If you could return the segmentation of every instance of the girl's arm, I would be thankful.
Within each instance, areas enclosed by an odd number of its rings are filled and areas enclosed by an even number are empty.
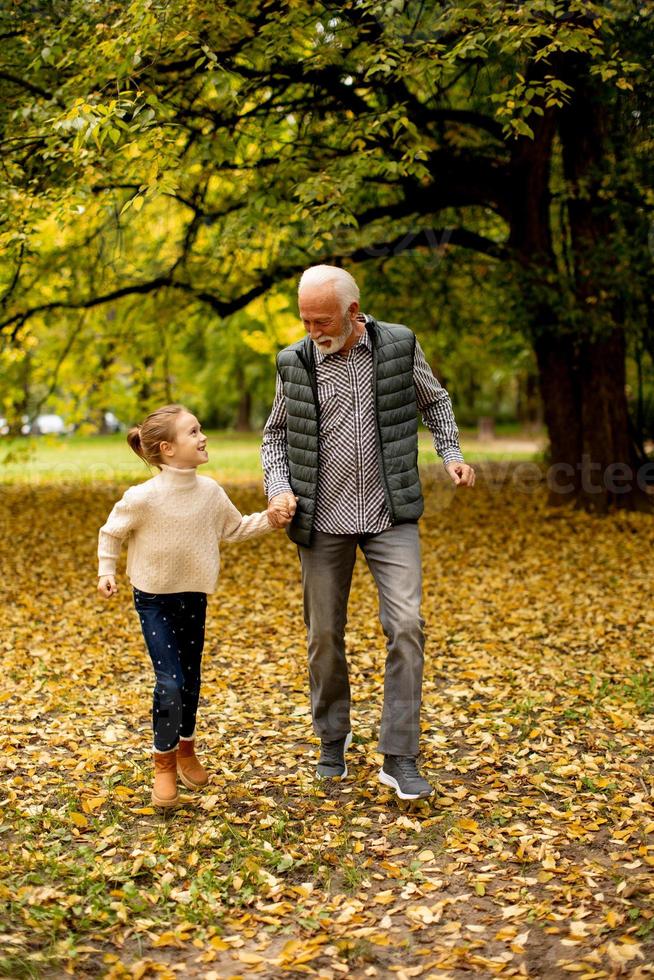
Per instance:
[[[236,508],[223,489],[219,487],[220,496],[219,498],[218,525],[219,539],[227,541],[236,541],[262,534],[272,529],[268,517],[267,511],[244,516]]]
[[[140,518],[140,510],[138,498],[134,492],[137,488],[130,488],[114,506],[105,524],[100,528],[98,542],[98,575],[100,579],[114,578],[122,541],[138,526]]]

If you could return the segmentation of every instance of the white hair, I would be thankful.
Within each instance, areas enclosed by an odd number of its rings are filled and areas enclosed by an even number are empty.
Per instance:
[[[310,267],[303,272],[298,285],[298,294],[306,287],[332,286],[345,314],[352,302],[359,302],[360,296],[360,290],[353,276],[345,270],[336,266],[323,264]]]

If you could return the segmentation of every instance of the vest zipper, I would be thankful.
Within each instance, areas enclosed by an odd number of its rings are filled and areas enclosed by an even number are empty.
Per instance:
[[[313,371],[313,356],[305,356],[305,350],[300,349],[296,352],[306,371],[309,378],[314,400],[314,405],[316,413],[316,422],[317,426],[316,439],[316,477],[313,498],[313,514],[311,520],[310,540],[313,535],[313,531],[315,520],[315,513],[317,501],[318,483],[320,467],[320,410],[318,397],[317,384]]]
[[[373,366],[373,390],[375,410],[375,425],[378,459],[378,463],[387,505],[392,524],[396,525],[396,516],[394,511],[390,489],[388,483],[384,464],[381,429],[379,418],[379,411],[377,387],[377,369],[378,363],[376,339],[373,326],[373,330],[369,330],[372,342]]]

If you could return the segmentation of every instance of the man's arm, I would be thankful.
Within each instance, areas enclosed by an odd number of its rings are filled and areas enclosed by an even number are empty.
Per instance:
[[[414,359],[414,382],[418,407],[421,412],[424,423],[431,433],[436,451],[442,458],[445,465],[451,461],[463,462],[459,441],[459,434],[452,408],[450,397],[446,390],[435,377],[427,362],[419,342],[416,340]]]
[[[269,500],[281,492],[292,492],[288,461],[287,436],[287,418],[286,407],[281,378],[277,375],[275,396],[271,412],[264,428],[261,452],[261,456],[264,475],[264,488]]]
[[[273,527],[283,527],[294,514],[296,509],[296,499],[291,486],[288,459],[287,432],[287,413],[281,378],[277,375],[275,399],[267,422],[264,428],[261,452],[261,456],[264,475],[264,489],[269,499],[268,516]]]

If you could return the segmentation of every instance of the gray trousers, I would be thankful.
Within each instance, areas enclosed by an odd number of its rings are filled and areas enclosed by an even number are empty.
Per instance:
[[[322,739],[335,740],[350,732],[350,689],[344,639],[348,602],[357,547],[361,548],[378,589],[380,619],[387,641],[383,707],[378,750],[388,755],[418,755],[424,643],[423,622],[420,612],[421,590],[421,562],[418,524],[402,524],[375,535],[340,535],[315,532],[311,548],[297,546],[301,562],[304,599],[304,616],[307,629],[309,672],[313,726],[315,733]]]

